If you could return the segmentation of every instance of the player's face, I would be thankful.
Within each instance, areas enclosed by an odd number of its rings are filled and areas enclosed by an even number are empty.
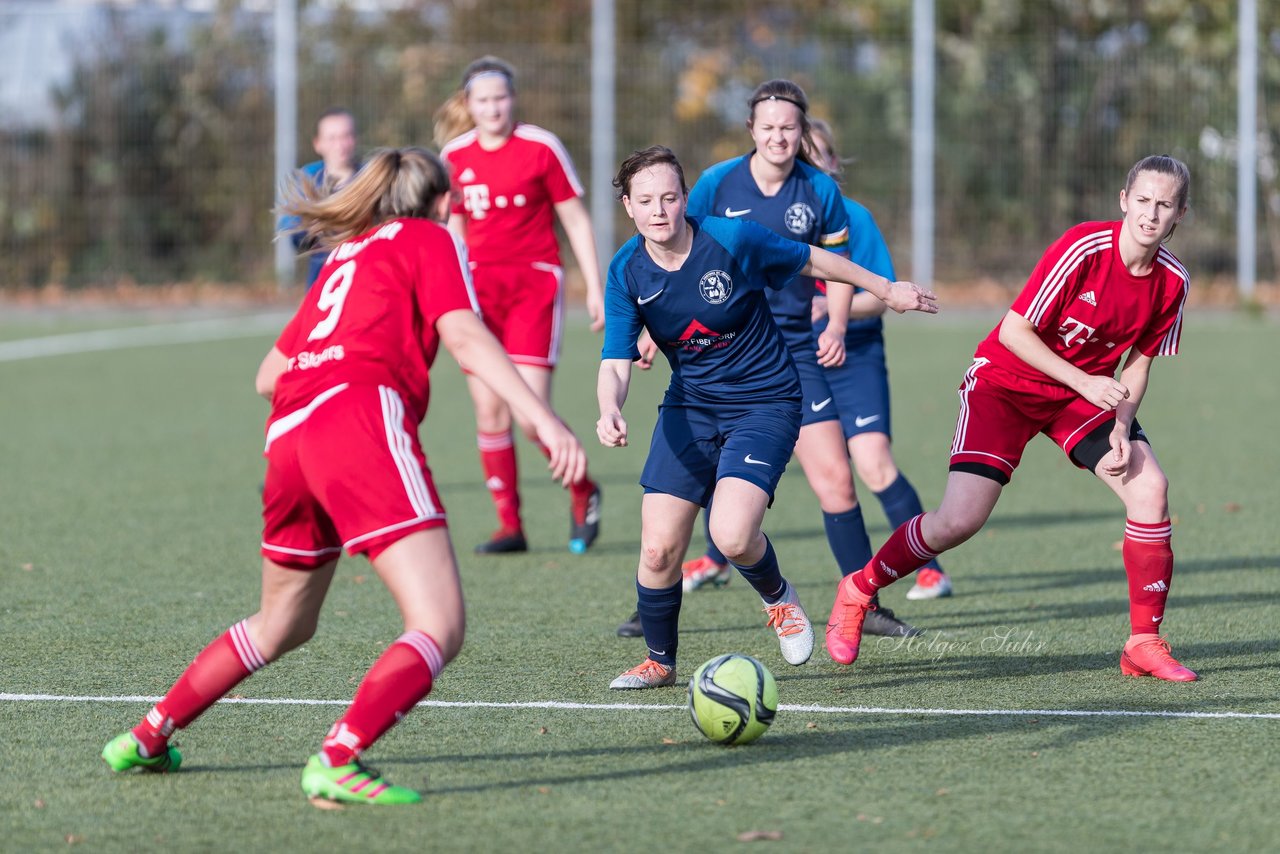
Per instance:
[[[501,75],[484,75],[474,79],[471,83],[467,98],[467,108],[472,120],[482,135],[503,137],[510,135],[513,128],[514,98],[506,80]]]
[[[1124,213],[1124,227],[1137,244],[1146,248],[1158,246],[1169,234],[1186,211],[1178,208],[1179,182],[1171,175],[1150,171],[1139,172],[1128,191],[1122,191],[1120,196],[1121,208]]]
[[[823,138],[815,133],[812,137],[813,143],[809,153],[811,158],[816,166],[830,172],[838,171],[839,163],[835,155],[827,145]]]
[[[639,233],[647,241],[659,244],[672,244],[682,236],[686,225],[684,217],[687,200],[678,175],[673,168],[664,163],[640,171],[632,177],[629,191],[622,200],[628,215],[634,222]]]
[[[790,102],[780,100],[770,101],[766,100],[756,104],[750,126],[751,135],[756,147],[756,153],[771,165],[783,168],[790,168],[798,153],[802,137],[801,110]]]
[[[351,167],[355,163],[356,137],[355,123],[350,116],[338,114],[326,117],[319,122],[313,145],[314,149],[324,162],[327,169],[343,170]]]

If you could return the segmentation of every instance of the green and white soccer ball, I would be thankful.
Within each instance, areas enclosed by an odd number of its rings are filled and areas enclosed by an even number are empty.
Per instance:
[[[745,744],[755,740],[766,731],[774,719],[777,708],[777,687],[773,675],[756,659],[740,653],[730,653],[711,659],[698,668],[689,683],[688,689],[690,713],[697,728],[710,740],[727,745]]]

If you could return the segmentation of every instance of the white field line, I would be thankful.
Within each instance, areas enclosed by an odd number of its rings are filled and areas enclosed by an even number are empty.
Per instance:
[[[950,709],[801,705],[779,704],[780,711],[814,714],[860,714],[953,716],[1087,717],[1128,717],[1280,720],[1280,713],[1212,712],[1144,710],[1007,709]],[[626,703],[587,703],[554,701],[496,702],[423,700],[418,706],[450,709],[465,708],[584,710],[610,710],[643,712],[685,710],[685,705]],[[158,696],[127,695],[119,696],[85,696],[41,694],[0,693],[0,702],[125,703],[156,703],[163,698]],[[227,698],[218,702],[228,704],[261,705],[348,705],[350,700],[301,699],[291,698]]]
[[[292,314],[285,312],[270,312],[251,315],[70,333],[0,342],[0,362],[16,361],[53,356],[155,346],[255,337],[279,332]]]

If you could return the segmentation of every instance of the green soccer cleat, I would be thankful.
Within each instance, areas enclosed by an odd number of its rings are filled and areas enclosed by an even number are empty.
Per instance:
[[[385,781],[377,771],[357,761],[335,768],[327,767],[319,755],[313,755],[302,772],[301,787],[306,796],[350,803],[363,803],[393,805],[418,803],[421,799],[420,794],[410,789],[393,785]]]
[[[141,754],[138,743],[129,732],[125,732],[108,742],[100,754],[114,772],[121,772],[137,767],[149,772],[158,773],[176,772],[180,768],[182,760],[180,752],[174,746],[168,746],[164,754],[153,757],[146,757]]]

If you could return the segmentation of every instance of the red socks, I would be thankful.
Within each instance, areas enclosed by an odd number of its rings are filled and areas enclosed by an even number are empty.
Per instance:
[[[187,726],[237,684],[267,663],[249,638],[245,621],[241,621],[207,646],[188,667],[161,702],[154,707],[132,733],[147,755],[154,756],[163,752],[174,730]]]
[[[571,484],[569,489],[576,519],[581,523],[585,517],[588,500],[597,487],[596,483],[588,477],[583,478],[580,482]],[[535,445],[549,461],[551,457],[550,450],[539,441],[535,441]]]
[[[854,585],[867,596],[871,596],[878,590],[915,571],[939,554],[928,546],[921,533],[921,520],[925,514],[918,514],[896,529],[867,565],[852,576]]]
[[[405,633],[393,643],[373,665],[359,686],[351,705],[341,719],[334,724],[323,743],[322,752],[330,767],[345,765],[395,724],[429,693],[444,664],[440,649],[430,636],[417,630]]]
[[[518,488],[518,469],[515,449],[510,431],[499,433],[477,432],[477,440],[486,486],[489,490],[494,503],[501,529],[505,532],[514,533],[522,530],[520,514],[520,498]]]
[[[1171,521],[1149,524],[1127,520],[1122,552],[1129,588],[1131,630],[1133,634],[1158,634],[1162,622],[1173,569],[1173,554],[1171,548]]]

